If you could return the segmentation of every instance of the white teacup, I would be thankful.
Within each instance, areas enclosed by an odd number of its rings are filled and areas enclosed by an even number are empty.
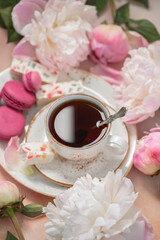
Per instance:
[[[83,161],[87,160],[87,162],[91,160],[94,160],[100,152],[102,152],[104,148],[106,148],[111,149],[108,151],[114,151],[114,154],[121,155],[125,153],[127,149],[128,143],[122,138],[116,135],[112,135],[111,132],[112,127],[112,123],[109,123],[107,129],[101,138],[96,142],[88,146],[80,147],[72,147],[65,145],[58,141],[57,140],[51,133],[49,126],[50,119],[54,111],[62,105],[63,105],[69,101],[80,100],[88,101],[89,102],[95,105],[102,110],[106,118],[110,115],[110,113],[106,105],[94,97],[84,94],[71,94],[73,95],[68,95],[64,96],[53,102],[53,103],[49,109],[46,119],[45,130],[46,128],[46,134],[50,144],[54,151],[59,155],[65,160],[79,161]]]

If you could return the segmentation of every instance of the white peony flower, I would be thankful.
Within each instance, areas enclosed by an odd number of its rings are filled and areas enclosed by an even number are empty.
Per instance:
[[[129,179],[122,176],[122,171],[119,170],[115,173],[110,171],[105,178],[100,181],[96,178],[92,179],[90,175],[88,175],[77,180],[73,187],[58,195],[55,201],[55,206],[51,202],[43,209],[50,221],[45,224],[45,229],[49,239],[72,240],[136,240],[134,239],[143,240],[153,240],[153,231],[152,227],[147,220],[143,217],[139,208],[134,205],[137,195],[134,191],[132,182]]]
[[[28,48],[29,48],[28,44],[30,44],[32,48],[32,55],[31,57],[37,58],[42,64],[51,69],[60,70],[67,70],[71,67],[77,67],[81,61],[85,61],[90,52],[90,36],[92,32],[92,27],[97,19],[96,12],[96,8],[93,6],[85,5],[84,1],[66,0],[50,0],[46,5],[44,10],[38,11],[34,11],[34,16],[30,23],[26,24],[23,28],[19,28],[19,32],[23,35]],[[24,44],[24,40],[18,44],[14,50],[13,55],[15,56],[19,56],[23,54]],[[17,25],[19,13],[15,7],[12,16],[16,27]],[[35,57],[33,55],[35,49]],[[21,48],[23,43],[23,49]]]
[[[155,111],[159,108],[160,104],[160,44],[160,40],[149,45],[148,48],[138,48],[140,49],[130,51],[129,53],[131,57],[127,58],[122,69],[122,73],[124,77],[124,79],[120,85],[114,87],[115,91],[115,97],[120,107],[121,106],[126,106],[128,109],[126,116],[122,119],[126,122],[131,124],[140,122],[150,117],[154,117]]]

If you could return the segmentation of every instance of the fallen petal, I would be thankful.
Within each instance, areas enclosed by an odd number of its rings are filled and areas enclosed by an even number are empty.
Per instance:
[[[128,39],[130,47],[130,49],[137,49],[141,47],[148,47],[149,42],[148,44],[148,42],[143,36],[136,32],[132,31],[127,31],[129,32],[126,32]]]
[[[14,168],[20,164],[20,158],[18,153],[17,150],[19,147],[20,146],[19,141],[19,137],[17,136],[13,137],[12,137],[8,143],[8,144],[5,150],[4,155],[5,161],[8,167],[13,168]]]
[[[108,66],[100,65],[102,64],[98,64],[94,66],[95,67],[90,68],[90,72],[94,74],[99,76],[109,83],[115,85],[120,85],[120,84],[123,79],[121,72],[121,71],[115,69]]]
[[[10,169],[15,170],[13,169],[20,171],[24,174],[29,176],[33,174],[34,174],[34,169],[30,166],[26,165],[25,162],[22,161],[18,152],[19,151],[17,151],[20,146],[19,141],[19,137],[17,136],[13,137],[12,137],[8,143],[8,144],[5,150],[4,155],[5,161],[7,165]]]

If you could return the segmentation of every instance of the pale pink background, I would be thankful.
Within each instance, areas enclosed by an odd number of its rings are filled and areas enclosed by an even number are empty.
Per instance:
[[[139,194],[136,205],[141,208],[143,213],[149,220],[152,224],[154,229],[155,235],[155,240],[160,240],[160,175],[155,177],[146,176],[137,170],[133,167],[131,171],[128,176],[132,181],[135,187],[135,191],[140,193]],[[16,214],[18,218],[26,240],[45,240],[46,238],[44,230],[44,223],[49,220],[44,216],[32,220],[20,214]],[[41,204],[46,206],[49,201],[52,201],[52,198],[44,196],[33,191],[28,189],[22,185],[17,182],[11,177],[0,167],[0,181],[5,180],[13,182],[17,185],[22,195],[26,195],[26,199],[24,200],[24,204],[33,203]],[[143,17],[152,20],[157,26],[160,31],[160,16],[159,18],[160,0],[152,0],[150,6],[151,4],[150,10],[137,10],[137,7],[133,6],[131,13],[132,17],[139,19]],[[14,44],[6,44],[6,31],[1,29],[0,30],[0,71],[1,71],[10,66],[11,60],[12,59],[11,54]],[[137,125],[138,133],[139,138],[143,136],[143,131],[155,126],[155,122],[160,124],[160,112],[157,112],[155,118],[151,118]],[[5,218],[6,219],[0,219],[0,240],[5,240],[7,229],[11,232],[16,235],[15,231],[9,219]]]

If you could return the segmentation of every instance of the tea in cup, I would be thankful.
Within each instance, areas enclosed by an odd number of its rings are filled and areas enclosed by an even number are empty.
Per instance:
[[[111,135],[112,123],[106,124],[100,127],[96,127],[93,129],[97,122],[102,121],[109,117],[110,113],[106,105],[94,97],[84,94],[73,94],[64,96],[55,101],[49,109],[46,119],[46,134],[50,143],[52,148],[54,149],[56,153],[66,160],[80,161],[89,160],[93,160],[102,150],[108,146],[114,149],[115,154],[124,154],[127,148],[127,142],[122,138],[116,135]]]

